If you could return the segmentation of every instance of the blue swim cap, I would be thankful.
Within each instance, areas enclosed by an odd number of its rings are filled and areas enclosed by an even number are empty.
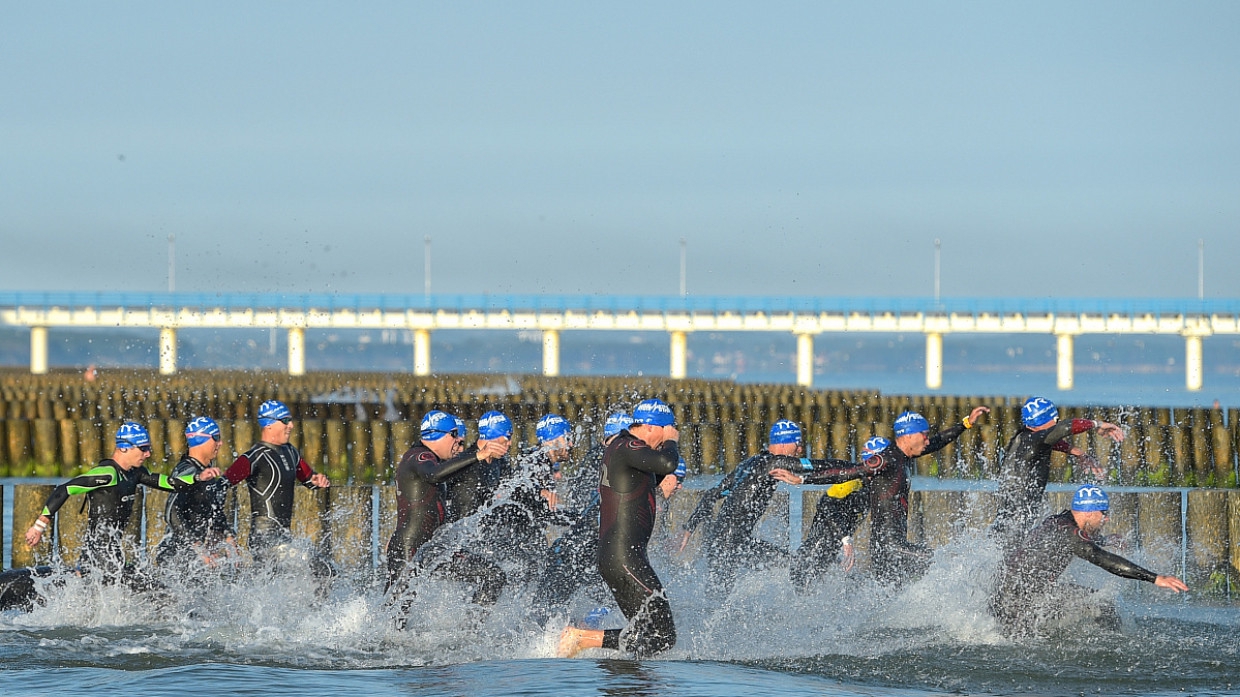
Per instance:
[[[677,467],[672,474],[681,482],[685,479],[687,472],[687,466],[685,461],[682,456],[679,460]]]
[[[879,436],[873,436],[864,443],[862,451],[863,457],[868,457],[878,453],[888,448],[891,443],[889,439]]]
[[[632,418],[629,414],[622,412],[615,412],[607,417],[604,426],[603,434],[605,438],[613,437],[630,426],[633,422]]]
[[[461,440],[465,440],[468,434],[468,430],[466,422],[458,416],[454,416],[457,430],[457,435]]]
[[[133,447],[141,448],[150,446],[150,439],[149,434],[146,428],[137,422],[124,422],[118,429],[115,436],[115,444],[118,449],[126,450]]]
[[[259,408],[258,415],[258,422],[260,426],[264,428],[273,424],[283,419],[291,418],[291,413],[285,404],[277,400],[269,400],[262,403]]]
[[[641,402],[634,408],[632,416],[632,425],[642,424],[653,426],[672,426],[675,422],[674,414],[666,403],[658,399],[649,399]]]
[[[456,417],[439,410],[432,410],[423,416],[420,426],[420,440],[434,442],[455,432],[457,428]]]
[[[541,444],[562,437],[568,436],[571,431],[571,426],[567,420],[560,416],[555,414],[549,414],[544,416],[537,422],[536,429],[536,437]]]
[[[899,415],[894,424],[894,435],[898,437],[908,435],[923,433],[929,431],[929,422],[920,414],[915,412],[907,411]]]
[[[1039,427],[1058,419],[1059,414],[1053,402],[1042,397],[1031,397],[1023,404],[1021,412],[1022,421],[1027,427],[1034,428]]]
[[[478,423],[478,437],[482,440],[492,440],[511,437],[513,432],[513,426],[511,420],[505,415],[498,411],[491,411],[482,415]]]
[[[220,440],[221,432],[217,423],[211,418],[205,416],[201,416],[192,420],[185,428],[185,434],[187,442],[190,447],[195,447],[204,444],[211,440]]]
[[[1100,487],[1093,485],[1082,485],[1076,491],[1072,500],[1071,509],[1079,512],[1109,511],[1109,497]]]
[[[796,422],[786,419],[775,422],[769,432],[769,438],[768,442],[770,445],[785,444],[792,444],[801,443],[803,437],[801,428]]]

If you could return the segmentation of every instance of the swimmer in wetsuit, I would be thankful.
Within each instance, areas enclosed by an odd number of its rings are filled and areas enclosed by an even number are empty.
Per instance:
[[[1035,630],[1038,624],[1063,612],[1066,604],[1078,603],[1094,591],[1082,587],[1055,583],[1074,558],[1080,558],[1118,576],[1149,582],[1176,592],[1188,591],[1187,586],[1178,578],[1151,572],[1122,557],[1103,550],[1095,539],[1108,518],[1109,498],[1102,489],[1093,485],[1083,485],[1075,492],[1070,509],[1045,519],[1025,536],[1021,544],[1006,554],[998,570],[994,591],[989,604],[991,612],[1007,635],[1025,635]]]
[[[571,656],[586,648],[622,649],[644,658],[670,649],[676,643],[676,632],[670,606],[660,580],[650,565],[646,551],[655,521],[655,493],[661,477],[674,473],[680,461],[673,412],[662,400],[651,399],[639,403],[632,413],[633,424],[614,439],[605,451],[599,488],[600,506],[599,571],[628,622],[625,630],[601,630],[566,627],[561,636],[558,652],[560,656]]]
[[[388,577],[385,591],[394,599],[403,595],[402,607],[407,611],[411,600],[407,595],[408,576],[420,573],[423,568],[433,573],[442,573],[476,583],[475,604],[490,605],[497,601],[506,579],[497,565],[465,550],[442,554],[447,550],[425,549],[435,533],[445,521],[445,502],[439,485],[452,475],[466,468],[497,459],[506,453],[508,447],[498,441],[481,438],[476,449],[460,453],[460,443],[463,439],[454,417],[438,410],[425,414],[421,422],[419,442],[405,452],[396,468],[397,506],[397,524],[387,546]]]
[[[536,585],[533,601],[533,610],[536,621],[544,625],[552,616],[563,613],[575,592],[581,588],[606,589],[598,569],[599,503],[598,485],[604,453],[608,444],[623,430],[632,424],[632,417],[621,412],[610,415],[605,422],[602,442],[590,448],[577,466],[564,482],[567,490],[560,502],[568,505],[572,522],[568,530],[551,544],[543,571]],[[568,458],[568,447],[558,453],[552,449],[550,456]],[[549,443],[553,448],[561,437],[557,436]],[[562,433],[562,439],[567,440],[568,431]]]
[[[260,440],[237,458],[223,475],[233,486],[245,481],[250,494],[251,520],[249,546],[257,562],[270,562],[273,552],[293,541],[291,530],[295,485],[298,481],[310,489],[329,488],[330,482],[326,475],[314,471],[289,441],[293,427],[291,413],[285,404],[277,400],[267,400],[259,406]],[[323,580],[335,576],[331,563],[316,552],[309,561],[313,574]]]
[[[1022,426],[1008,444],[1000,467],[997,516],[993,529],[1004,551],[1012,550],[1042,515],[1045,490],[1049,476],[1052,451],[1062,451],[1074,456],[1100,480],[1105,474],[1093,459],[1067,441],[1068,436],[1095,430],[1117,442],[1123,442],[1124,432],[1117,425],[1102,421],[1079,419],[1061,422],[1055,404],[1043,398],[1033,396],[1022,405]]]
[[[851,538],[865,512],[868,498],[861,478],[855,478],[833,485],[819,498],[812,523],[799,548],[794,552],[790,568],[790,577],[797,592],[805,592],[818,577],[821,570],[833,562],[842,554],[841,565],[845,571],[850,571],[856,558]],[[871,437],[862,447],[861,457],[863,461],[888,447],[891,441],[882,437]]]
[[[168,532],[157,548],[156,559],[159,565],[177,564],[183,565],[196,560],[212,567],[219,556],[226,556],[235,551],[234,534],[225,507],[228,485],[226,479],[216,479],[192,488],[175,492],[168,498],[165,508],[165,519]],[[209,417],[201,416],[190,421],[185,430],[188,449],[173,470],[172,477],[200,474],[210,468],[222,445],[221,431],[217,423]]]
[[[123,535],[133,513],[138,485],[169,491],[180,491],[189,489],[220,476],[217,468],[206,468],[197,473],[174,476],[152,474],[142,465],[151,453],[149,434],[143,426],[135,422],[125,422],[117,430],[113,455],[85,473],[55,487],[49,497],[41,514],[24,536],[29,547],[38,545],[51,520],[72,495],[85,495],[85,503],[88,507],[87,532],[83,541],[82,560],[83,566],[102,575],[105,581],[112,582],[122,578],[142,587],[148,587],[146,579],[136,579],[134,568],[126,564]]]
[[[753,567],[786,560],[788,555],[785,549],[755,537],[752,532],[764,514],[783,476],[776,477],[775,470],[796,474],[796,478],[816,472],[816,481],[833,483],[859,477],[857,464],[841,460],[813,460],[804,457],[802,428],[796,422],[784,419],[776,422],[770,429],[767,448],[741,462],[714,487],[705,493],[685,524],[681,544],[682,551],[693,532],[711,513],[716,501],[722,500],[718,512],[707,526],[703,552],[707,556],[710,587],[725,594],[730,590],[738,568],[742,565]]]

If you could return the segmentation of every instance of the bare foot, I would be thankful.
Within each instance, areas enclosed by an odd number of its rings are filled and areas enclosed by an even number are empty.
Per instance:
[[[581,651],[590,648],[598,648],[602,646],[603,630],[593,630],[567,626],[562,632],[557,649],[557,657],[571,658]]]

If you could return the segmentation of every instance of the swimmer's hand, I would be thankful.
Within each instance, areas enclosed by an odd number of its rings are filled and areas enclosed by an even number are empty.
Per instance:
[[[194,481],[201,482],[209,481],[218,477],[221,476],[221,472],[219,468],[215,467],[210,467],[194,475]]]
[[[1176,577],[1170,576],[1158,575],[1154,582],[1156,586],[1169,589],[1175,592],[1185,592],[1189,590],[1186,584]]]
[[[314,473],[308,481],[308,483],[317,488],[329,488],[331,485],[327,475],[320,473]]]
[[[692,532],[686,529],[683,533],[681,541],[679,546],[677,550],[677,554],[683,553],[690,539]]]
[[[1097,421],[1096,426],[1097,432],[1110,438],[1118,443],[1122,443],[1125,436],[1124,431],[1117,425],[1107,422]]]
[[[851,542],[851,539],[846,537],[842,541],[841,550],[842,554],[841,565],[842,569],[846,572],[850,571],[853,567],[855,563],[855,549]]]
[[[800,485],[804,483],[804,478],[789,471],[784,469],[771,469],[768,473],[771,477],[783,482],[795,485]]]
[[[32,526],[28,530],[25,535],[25,539],[29,547],[33,548],[38,545],[49,522],[44,516],[40,516]]]

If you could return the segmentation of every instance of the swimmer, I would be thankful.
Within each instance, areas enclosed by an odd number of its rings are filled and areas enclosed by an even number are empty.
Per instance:
[[[633,423],[613,440],[605,451],[599,488],[600,504],[599,571],[628,622],[624,630],[583,629],[571,626],[564,628],[558,649],[560,656],[571,656],[587,648],[621,649],[643,658],[671,649],[677,640],[671,608],[661,582],[648,561],[647,548],[656,516],[656,491],[661,477],[672,474],[679,464],[678,434],[671,409],[662,400],[650,399],[637,404],[632,414]]]
[[[1064,606],[1088,597],[1094,591],[1072,584],[1055,583],[1074,558],[1080,558],[1118,576],[1147,582],[1179,593],[1189,589],[1178,577],[1157,574],[1100,547],[1097,537],[1108,518],[1110,497],[1097,485],[1083,485],[1076,490],[1070,509],[1046,518],[1024,537],[1021,543],[1005,555],[996,575],[995,589],[990,601],[990,609],[1007,635],[1029,634],[1038,624],[1063,612]]]
[[[1030,397],[1022,406],[1022,425],[1008,444],[1000,467],[997,516],[993,529],[1005,551],[1011,550],[1037,521],[1042,513],[1053,450],[1073,455],[1099,482],[1105,475],[1093,458],[1069,443],[1067,437],[1095,430],[1118,443],[1124,440],[1124,431],[1116,425],[1103,421],[1084,419],[1060,421],[1057,408],[1051,401],[1038,397]]]

